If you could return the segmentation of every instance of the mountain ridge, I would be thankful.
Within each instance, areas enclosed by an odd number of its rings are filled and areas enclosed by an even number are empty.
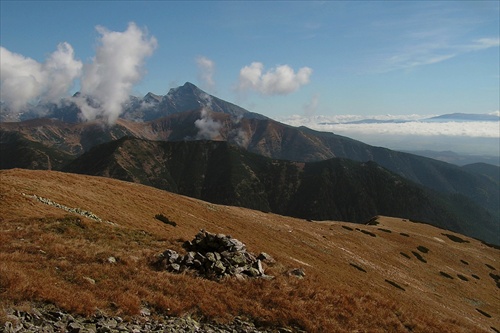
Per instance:
[[[467,234],[491,243],[500,244],[494,235],[496,227],[491,216],[463,196],[440,196],[384,169],[374,162],[363,163],[337,158],[314,162],[296,162],[272,159],[251,153],[237,146],[230,145],[225,141],[183,141],[173,142],[151,141],[126,137],[96,147],[73,161],[61,170],[68,172],[109,177],[143,184],[219,204],[238,206],[307,219],[326,220],[341,220],[359,223],[365,222],[375,215],[403,216],[415,220],[425,221],[440,227]]]

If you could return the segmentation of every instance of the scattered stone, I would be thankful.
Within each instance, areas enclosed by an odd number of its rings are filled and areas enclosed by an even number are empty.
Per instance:
[[[115,264],[117,260],[116,259],[115,257],[111,256],[107,258],[108,263],[113,264]]]
[[[89,283],[93,285],[97,282],[93,279],[89,277],[85,276],[82,278],[87,281]]]
[[[263,252],[258,255],[260,256],[257,256],[257,259],[262,261],[263,262],[267,264],[272,264],[276,263],[275,259],[271,256],[268,254],[264,252]]]
[[[234,276],[238,278],[251,277],[270,278],[265,274],[262,262],[271,264],[275,262],[271,256],[265,253],[261,253],[258,257],[247,251],[244,243],[228,235],[220,234],[215,234],[201,230],[192,241],[184,242],[183,247],[188,251],[184,256],[173,250],[168,249],[158,256],[157,266],[170,272],[179,273],[188,270],[195,271],[200,276],[210,279],[218,279],[228,276]]]
[[[197,332],[230,333],[238,332],[251,333],[271,333],[276,332],[301,333],[305,332],[297,328],[281,327],[259,327],[253,322],[237,317],[231,322],[225,324],[213,322],[200,322],[190,317],[177,317],[163,316],[157,314],[153,315],[146,307],[141,310],[141,317],[131,318],[125,321],[120,317],[107,316],[101,313],[97,313],[89,317],[75,316],[59,310],[52,310],[45,306],[39,308],[34,308],[30,312],[8,309],[5,323],[0,326],[0,331],[7,333],[30,332],[60,332],[75,333],[128,332],[143,333],[150,332],[154,333],[167,332]]]
[[[89,211],[87,211],[77,207],[75,208],[70,207],[60,204],[49,199],[39,196],[35,195],[37,194],[30,195],[23,193],[21,194],[24,196],[29,197],[39,201],[40,202],[45,204],[51,206],[64,210],[68,212],[77,214],[88,218],[98,222],[104,222],[112,225],[116,225],[116,223],[109,221],[105,221],[93,213]]]
[[[294,276],[300,278],[302,278],[306,276],[305,271],[301,268],[297,268],[290,270],[288,273],[289,275]]]

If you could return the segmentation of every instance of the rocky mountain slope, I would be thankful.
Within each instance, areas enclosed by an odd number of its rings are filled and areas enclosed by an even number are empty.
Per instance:
[[[130,96],[129,101],[124,105],[124,109],[121,117],[129,120],[143,122],[157,119],[174,114],[197,109],[206,108],[216,112],[224,113],[237,118],[247,118],[266,119],[268,118],[260,114],[251,112],[234,104],[218,98],[205,92],[190,82],[187,82],[182,86],[170,89],[166,95],[156,95],[150,92],[143,97]],[[24,121],[44,117],[70,123],[77,123],[81,121],[79,108],[75,102],[73,97],[83,97],[79,92],[72,97],[64,98],[58,103],[41,104],[28,107],[27,109],[20,113],[17,118],[12,118],[14,115],[4,109],[4,104],[0,105],[0,122]],[[98,108],[98,102],[87,98],[90,104]]]
[[[483,209],[464,197],[456,196],[440,196],[382,168],[373,162],[363,163],[342,159],[334,159],[309,163],[274,160],[250,152],[222,141],[186,141],[174,142],[152,141],[130,138],[124,138],[98,146],[73,161],[62,170],[68,172],[109,177],[140,183],[215,203],[244,207],[307,219],[340,220],[361,223],[378,214],[404,217],[433,224],[437,226],[474,236],[492,243],[497,243],[496,226],[491,216]]]
[[[97,325],[104,320],[108,328],[137,323],[147,323],[169,325],[176,316],[200,323],[232,323],[246,321],[274,332],[342,332],[365,331],[404,332],[498,332],[500,326],[499,297],[499,250],[463,235],[399,218],[377,216],[367,225],[330,221],[312,222],[247,209],[213,204],[141,185],[105,178],[55,172],[14,169],[0,171],[0,205],[2,229],[0,233],[0,322],[9,322],[14,314],[32,313],[30,318],[41,318],[48,312],[34,310],[48,303],[60,310],[50,312],[52,316],[71,314],[75,324],[81,323],[80,315],[91,317],[84,323]],[[152,265],[158,254],[170,249],[185,254],[182,244],[196,235],[200,229],[237,238],[253,253],[266,252],[276,260],[275,264],[265,264],[265,272],[274,279],[246,279],[228,278],[217,281],[205,279],[187,272],[180,274],[157,269]],[[288,274],[297,267],[306,274],[301,278]],[[156,218],[159,213],[176,224],[168,224]]]
[[[303,162],[321,161],[336,157],[361,162],[373,161],[384,168],[415,183],[442,194],[446,198],[454,197],[455,203],[467,197],[461,206],[470,207],[466,200],[471,200],[488,211],[490,224],[496,225],[496,231],[500,230],[500,188],[493,178],[484,173],[427,158],[373,146],[332,133],[320,132],[303,127],[292,127],[255,114],[205,93],[189,82],[183,86],[173,89],[165,97],[149,94],[142,99],[132,100],[126,110],[125,116],[135,120],[153,119],[147,122],[140,122],[121,119],[112,127],[98,122],[78,123],[61,122],[55,119],[36,119],[15,123],[0,123],[0,153],[8,158],[3,158],[0,167],[5,168],[18,167],[61,170],[68,162],[100,144],[126,137],[130,137],[158,141],[184,141],[207,140],[224,141],[269,158]],[[454,212],[461,215],[465,208]],[[162,118],[156,118],[166,114],[170,114]],[[496,236],[490,233],[489,239]],[[498,236],[495,243],[500,243]]]

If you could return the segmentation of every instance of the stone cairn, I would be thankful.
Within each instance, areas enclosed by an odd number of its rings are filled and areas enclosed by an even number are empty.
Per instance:
[[[175,251],[169,249],[160,254],[157,264],[168,271],[178,273],[188,270],[194,270],[201,276],[210,279],[219,279],[226,276],[233,276],[239,278],[251,277],[254,278],[273,278],[264,273],[262,262],[269,264],[275,263],[273,258],[266,253],[262,253],[258,256],[246,251],[246,247],[244,243],[228,235],[210,233],[202,229],[192,241],[187,241],[182,246],[188,251],[185,255],[181,255]]]

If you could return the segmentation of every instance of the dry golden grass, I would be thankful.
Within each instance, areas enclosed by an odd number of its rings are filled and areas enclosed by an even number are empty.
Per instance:
[[[470,243],[461,243],[450,240],[443,230],[394,218],[380,217],[377,225],[359,225],[341,222],[314,223],[240,208],[215,205],[143,186],[110,179],[43,171],[16,170],[0,171],[0,307],[25,307],[32,302],[50,302],[68,311],[88,315],[99,309],[108,313],[129,316],[137,315],[143,306],[171,315],[189,315],[226,322],[236,316],[248,317],[262,324],[298,326],[310,332],[346,332],[355,330],[373,332],[485,332],[500,328],[499,293],[491,274],[500,274],[499,251],[459,234]],[[151,264],[157,254],[169,248],[182,252],[182,242],[193,238],[201,227],[211,232],[228,234],[243,241],[251,252],[267,252],[277,260],[278,264],[266,268],[266,273],[276,276],[273,280],[244,280],[228,279],[219,282],[206,280],[187,273],[178,275],[154,269]],[[66,206],[85,209],[114,224],[99,222],[44,204],[22,193],[44,197]],[[304,280],[288,276],[286,270],[302,267],[306,273]],[[154,217],[161,213],[178,226],[167,225]],[[454,278],[446,278],[439,272],[445,272]],[[418,253],[426,262],[419,260],[413,252]],[[109,257],[115,257],[116,263],[109,263]],[[476,309],[489,314],[490,319]]]

